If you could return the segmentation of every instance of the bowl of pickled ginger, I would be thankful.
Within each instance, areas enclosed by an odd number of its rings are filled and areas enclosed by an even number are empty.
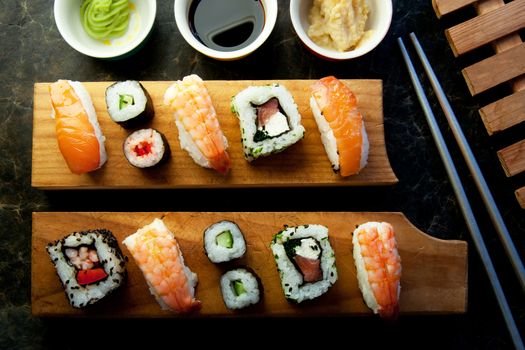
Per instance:
[[[386,35],[390,26],[392,17],[392,0],[290,0],[290,13],[292,24],[299,38],[306,48],[316,55],[329,60],[346,60],[362,56],[377,47]]]

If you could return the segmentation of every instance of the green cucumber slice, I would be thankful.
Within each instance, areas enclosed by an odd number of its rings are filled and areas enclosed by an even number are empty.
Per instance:
[[[126,107],[130,105],[134,105],[134,98],[132,95],[122,94],[123,95],[119,95],[119,110],[121,110]]]
[[[228,230],[223,232],[216,236],[216,244],[218,245],[229,249],[233,247],[233,237],[231,233],[232,232]]]
[[[231,284],[233,284],[233,288],[236,295],[237,296],[239,296],[245,293],[246,293],[246,291],[243,284],[241,280],[236,280]]]

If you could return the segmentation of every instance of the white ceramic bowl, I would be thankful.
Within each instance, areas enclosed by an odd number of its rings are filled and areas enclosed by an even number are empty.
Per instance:
[[[278,8],[278,0],[260,0],[262,1],[265,14],[265,21],[263,29],[257,39],[247,46],[238,50],[232,51],[221,51],[209,48],[197,39],[191,32],[188,20],[189,16],[189,10],[192,0],[175,0],[174,9],[176,24],[180,33],[186,41],[196,50],[207,56],[220,60],[234,60],[242,58],[252,53],[264,43],[270,35],[276,23]]]
[[[290,0],[290,13],[292,24],[298,36],[304,45],[312,52],[316,55],[329,60],[345,60],[355,58],[363,55],[369,52],[373,49],[380,43],[387,33],[391,23],[392,15],[392,4],[391,0],[366,0],[369,7],[369,15],[366,23],[365,30],[372,30],[372,34],[361,42],[358,47],[349,51],[341,52],[322,47],[311,40],[307,34],[308,29],[310,25],[309,18],[309,14],[313,1],[311,0]]]
[[[55,0],[54,5],[54,15],[56,24],[60,33],[66,42],[76,50],[86,55],[97,58],[109,59],[125,57],[135,52],[146,39],[152,28],[155,20],[156,12],[156,0],[131,0],[132,8],[128,30],[122,37],[104,41],[93,39],[87,34],[82,25],[80,11],[82,0]]]

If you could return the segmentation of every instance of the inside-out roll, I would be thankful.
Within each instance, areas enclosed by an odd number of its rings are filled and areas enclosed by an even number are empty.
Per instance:
[[[328,228],[321,225],[311,224],[294,227],[287,227],[273,237],[271,246],[281,281],[281,285],[285,296],[288,300],[299,303],[305,300],[314,299],[327,292],[330,287],[336,282],[338,278],[334,252],[328,239]]]
[[[291,94],[282,84],[272,84],[265,86],[250,86],[233,97],[231,103],[231,109],[239,118],[244,155],[247,161],[252,161],[260,157],[280,152],[304,138],[305,129],[301,124],[301,118],[296,104]]]

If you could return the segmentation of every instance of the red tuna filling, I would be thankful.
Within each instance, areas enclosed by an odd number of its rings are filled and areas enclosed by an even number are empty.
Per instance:
[[[323,279],[322,272],[320,266],[320,259],[311,259],[303,257],[299,255],[295,255],[294,260],[301,271],[304,277],[304,282],[316,282]]]
[[[135,152],[137,156],[144,156],[150,154],[152,151],[152,143],[144,141],[143,141],[134,147],[134,152]]]
[[[279,103],[277,98],[272,98],[265,103],[257,107],[257,111],[258,125],[261,127],[265,126],[267,122],[271,119],[272,116],[279,112]]]

